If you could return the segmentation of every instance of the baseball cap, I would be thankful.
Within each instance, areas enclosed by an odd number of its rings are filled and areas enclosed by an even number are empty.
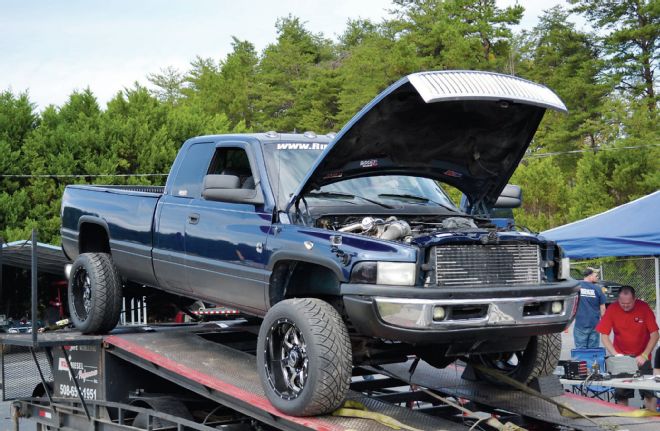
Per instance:
[[[591,267],[586,267],[583,272],[583,276],[585,277],[589,276],[593,274],[599,275],[600,271],[599,269]]]

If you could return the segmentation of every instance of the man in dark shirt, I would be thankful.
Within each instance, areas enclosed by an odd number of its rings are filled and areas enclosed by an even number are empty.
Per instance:
[[[595,348],[599,347],[600,334],[594,330],[600,318],[605,312],[605,306],[606,298],[601,288],[595,284],[598,280],[599,272],[596,268],[587,267],[583,272],[584,278],[580,283],[580,297],[574,325],[574,339],[576,348]]]
[[[651,353],[659,340],[658,327],[654,314],[650,307],[643,301],[636,299],[634,289],[630,286],[621,286],[617,303],[612,303],[595,329],[601,334],[601,340],[604,346],[611,355],[627,355],[635,357],[639,369],[644,375],[652,374],[651,361]],[[634,395],[634,391],[630,389],[615,389],[615,399],[618,404],[628,405],[628,399]],[[640,393],[644,399],[646,408],[652,411],[656,409],[656,400],[652,391],[640,390]],[[609,339],[610,332],[614,332],[613,342]]]

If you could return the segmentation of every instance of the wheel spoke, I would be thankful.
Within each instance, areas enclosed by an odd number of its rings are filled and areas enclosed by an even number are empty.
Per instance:
[[[298,331],[293,328],[292,334],[293,338],[293,342],[296,346],[300,346],[301,344],[301,342],[299,338]]]
[[[297,375],[294,369],[288,367],[289,375],[288,384],[290,389],[294,392],[299,392],[301,388],[296,384],[296,381]]]
[[[304,388],[305,380],[305,373],[303,369],[300,369],[298,373],[297,374],[297,378],[300,385],[300,389],[302,390],[303,386]]]

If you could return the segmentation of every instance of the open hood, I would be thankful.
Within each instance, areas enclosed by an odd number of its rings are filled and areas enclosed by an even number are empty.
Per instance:
[[[353,178],[377,175],[415,175],[440,180],[461,190],[468,198],[471,210],[491,207],[494,203],[523,156],[547,108],[565,112],[566,108],[557,95],[544,86],[511,76],[487,72],[469,71],[432,71],[408,75],[389,87],[368,104],[344,126],[310,170],[289,203],[288,209],[307,192],[327,184]]]

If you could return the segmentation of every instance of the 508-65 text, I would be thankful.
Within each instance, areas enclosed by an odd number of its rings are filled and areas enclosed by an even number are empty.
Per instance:
[[[78,393],[76,387],[73,385],[60,384],[59,391],[61,396],[70,397],[78,397]],[[84,399],[91,400],[96,400],[97,394],[96,389],[90,388],[80,388]]]

